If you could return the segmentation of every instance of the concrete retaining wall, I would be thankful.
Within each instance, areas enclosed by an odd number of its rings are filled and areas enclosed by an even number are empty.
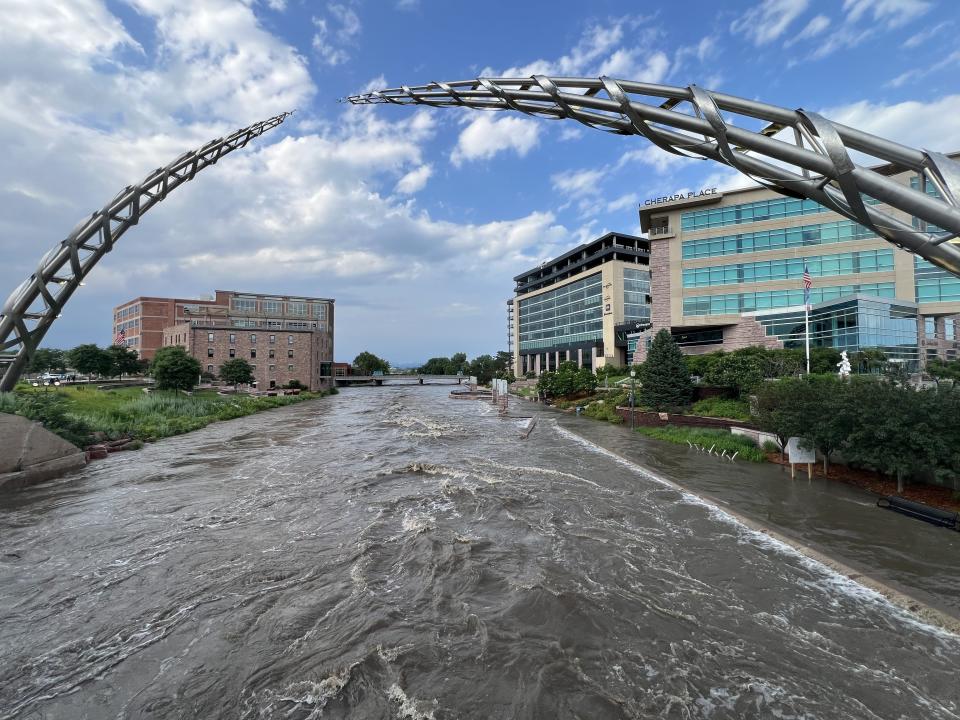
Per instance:
[[[0,490],[14,489],[60,476],[71,470],[81,467],[87,462],[82,450],[47,430],[41,425],[20,416],[0,413]]]

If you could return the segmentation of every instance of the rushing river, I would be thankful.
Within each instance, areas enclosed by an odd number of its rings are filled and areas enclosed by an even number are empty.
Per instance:
[[[447,400],[448,387],[350,389],[335,397],[228,422],[92,464],[75,476],[0,498],[0,718],[568,718],[960,718],[960,639],[923,624],[874,593],[744,526],[718,509],[672,487],[582,438],[548,414],[525,441],[520,438],[523,420],[501,420],[486,403]]]

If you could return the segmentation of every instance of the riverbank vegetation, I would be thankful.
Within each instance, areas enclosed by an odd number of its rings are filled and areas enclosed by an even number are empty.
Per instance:
[[[725,451],[727,456],[734,456],[738,459],[748,460],[754,462],[766,462],[766,455],[750,438],[739,435],[735,435],[727,431],[668,425],[663,427],[642,427],[635,429],[640,433],[646,436],[685,446],[693,445],[721,456]]]
[[[33,388],[21,388],[11,393],[0,393],[0,412],[18,414],[41,423],[49,430],[80,447],[106,440],[129,438],[146,442],[195,430],[217,421],[233,419],[261,411],[321,397],[326,393],[301,393],[297,395],[257,396],[235,395],[224,397],[213,391],[202,391],[189,395],[175,391],[157,391],[146,395],[141,388],[122,388],[106,390],[83,386],[61,388],[54,392]]]

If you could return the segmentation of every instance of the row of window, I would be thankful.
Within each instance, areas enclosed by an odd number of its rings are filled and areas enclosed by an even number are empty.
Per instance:
[[[326,331],[326,323],[322,322],[313,322],[273,320],[264,320],[233,318],[231,321],[231,326],[239,328],[259,328],[264,327],[270,329],[315,330]],[[202,319],[196,319],[191,322],[195,326],[208,324],[210,320]]]
[[[212,347],[207,347],[207,357],[211,358],[215,357],[215,349]],[[257,358],[257,349],[252,347],[249,351],[251,360]],[[230,358],[234,358],[237,357],[236,348],[229,348],[228,353]],[[290,360],[294,358],[294,349],[288,349],[287,356]],[[275,358],[275,349],[268,349],[268,358]]]
[[[264,314],[301,316],[312,317],[325,320],[327,315],[327,303],[312,303],[300,301],[260,300],[253,298],[231,298],[231,307],[232,311],[252,313],[260,312]]]
[[[129,317],[138,316],[140,315],[140,304],[128,306],[121,309],[115,313],[115,322],[119,323]]]
[[[828,212],[829,210],[815,201],[807,199],[777,198],[717,208],[688,211],[681,214],[681,230],[692,231],[735,224],[746,223]]]
[[[624,268],[624,321],[648,321],[650,317],[650,270],[639,270],[631,268]]]
[[[936,317],[924,317],[924,334],[926,339],[939,339],[940,333],[938,333],[936,325],[937,321]],[[955,322],[953,318],[946,318],[944,324],[943,339],[950,341],[955,340],[956,334]]]
[[[206,367],[207,372],[214,373],[214,365],[208,364]],[[276,365],[271,364],[267,367],[270,372],[274,372],[276,369]],[[293,364],[288,364],[287,369],[289,371],[293,371],[295,367]],[[255,364],[251,364],[251,370],[255,371],[257,367]]]
[[[763,291],[687,297],[683,301],[683,316],[737,314],[761,310],[802,305],[804,301],[804,294],[802,289],[790,290]],[[874,283],[817,288],[810,289],[810,303],[814,304],[848,295],[858,294],[871,295],[887,298],[895,298],[895,283]]]
[[[520,350],[586,341],[602,337],[601,276],[599,272],[588,277],[531,298],[519,300],[520,318]]]
[[[893,249],[882,249],[802,258],[793,258],[697,268],[683,269],[683,287],[695,288],[737,283],[795,279],[800,280],[806,267],[812,277],[820,277],[894,270]]]
[[[208,338],[208,342],[214,342],[216,335],[216,331],[209,331],[207,334]],[[233,333],[228,333],[228,340],[231,344],[236,343],[237,334]],[[249,335],[249,340],[250,344],[257,344],[257,334],[253,333]],[[268,337],[268,344],[276,344],[276,335],[270,334]],[[294,345],[294,335],[287,335],[287,345]]]
[[[792,228],[787,228],[683,241],[682,246],[682,258],[688,259],[757,252],[834,243],[875,238],[876,234],[871,230],[852,221],[846,220]]]
[[[916,302],[925,303],[960,301],[960,279],[948,272],[919,257],[915,257],[914,263]]]
[[[121,322],[116,323],[115,328],[115,334],[120,332],[122,330],[126,331],[131,328],[139,328],[140,325],[139,318],[133,318],[135,319],[128,320]]]

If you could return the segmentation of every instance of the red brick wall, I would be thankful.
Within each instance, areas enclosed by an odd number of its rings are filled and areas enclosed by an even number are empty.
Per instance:
[[[754,426],[747,422],[722,418],[715,418],[699,416],[665,414],[667,419],[660,418],[660,413],[634,410],[634,425],[648,427],[662,427],[667,425],[700,427],[718,429],[727,429],[731,427],[737,427],[754,428]],[[630,424],[630,407],[618,407],[617,412],[623,419],[625,424]]]

